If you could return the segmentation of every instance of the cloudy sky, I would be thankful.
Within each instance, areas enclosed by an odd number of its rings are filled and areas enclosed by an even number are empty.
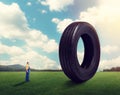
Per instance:
[[[96,29],[100,39],[101,47],[101,59],[99,67],[99,70],[107,69],[113,67],[120,66],[120,37],[119,39],[120,31],[120,0],[89,0],[91,1],[85,0],[0,0],[0,65],[9,65],[18,64],[25,65],[26,61],[29,61],[31,67],[39,69],[59,69],[60,67],[58,52],[59,43],[62,33],[66,26],[74,21],[86,21],[92,24],[95,28]],[[82,46],[80,46],[78,54],[80,59],[82,60],[83,51]]]

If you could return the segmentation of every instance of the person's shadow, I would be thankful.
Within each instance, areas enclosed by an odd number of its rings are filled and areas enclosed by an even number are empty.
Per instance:
[[[16,87],[19,86],[20,86],[28,82],[24,81],[23,81],[18,83],[12,86]]]

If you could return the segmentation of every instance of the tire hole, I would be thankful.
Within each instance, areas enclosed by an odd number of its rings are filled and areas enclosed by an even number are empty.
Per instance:
[[[77,45],[77,57],[80,67],[82,63],[84,58],[84,44],[82,39],[80,38]]]

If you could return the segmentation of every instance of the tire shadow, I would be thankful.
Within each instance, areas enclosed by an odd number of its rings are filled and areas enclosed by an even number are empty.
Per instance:
[[[84,85],[84,83],[77,83],[70,80],[65,82],[65,86],[70,88],[71,87],[79,86],[80,85]]]

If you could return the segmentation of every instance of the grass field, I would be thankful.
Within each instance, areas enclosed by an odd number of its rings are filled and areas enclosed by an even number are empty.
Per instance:
[[[30,82],[24,82],[25,74],[25,72],[0,72],[0,95],[120,95],[120,73],[118,72],[100,72],[96,73],[96,75],[90,80],[84,83],[80,84],[76,84],[71,81],[65,76],[63,72],[31,72]]]

